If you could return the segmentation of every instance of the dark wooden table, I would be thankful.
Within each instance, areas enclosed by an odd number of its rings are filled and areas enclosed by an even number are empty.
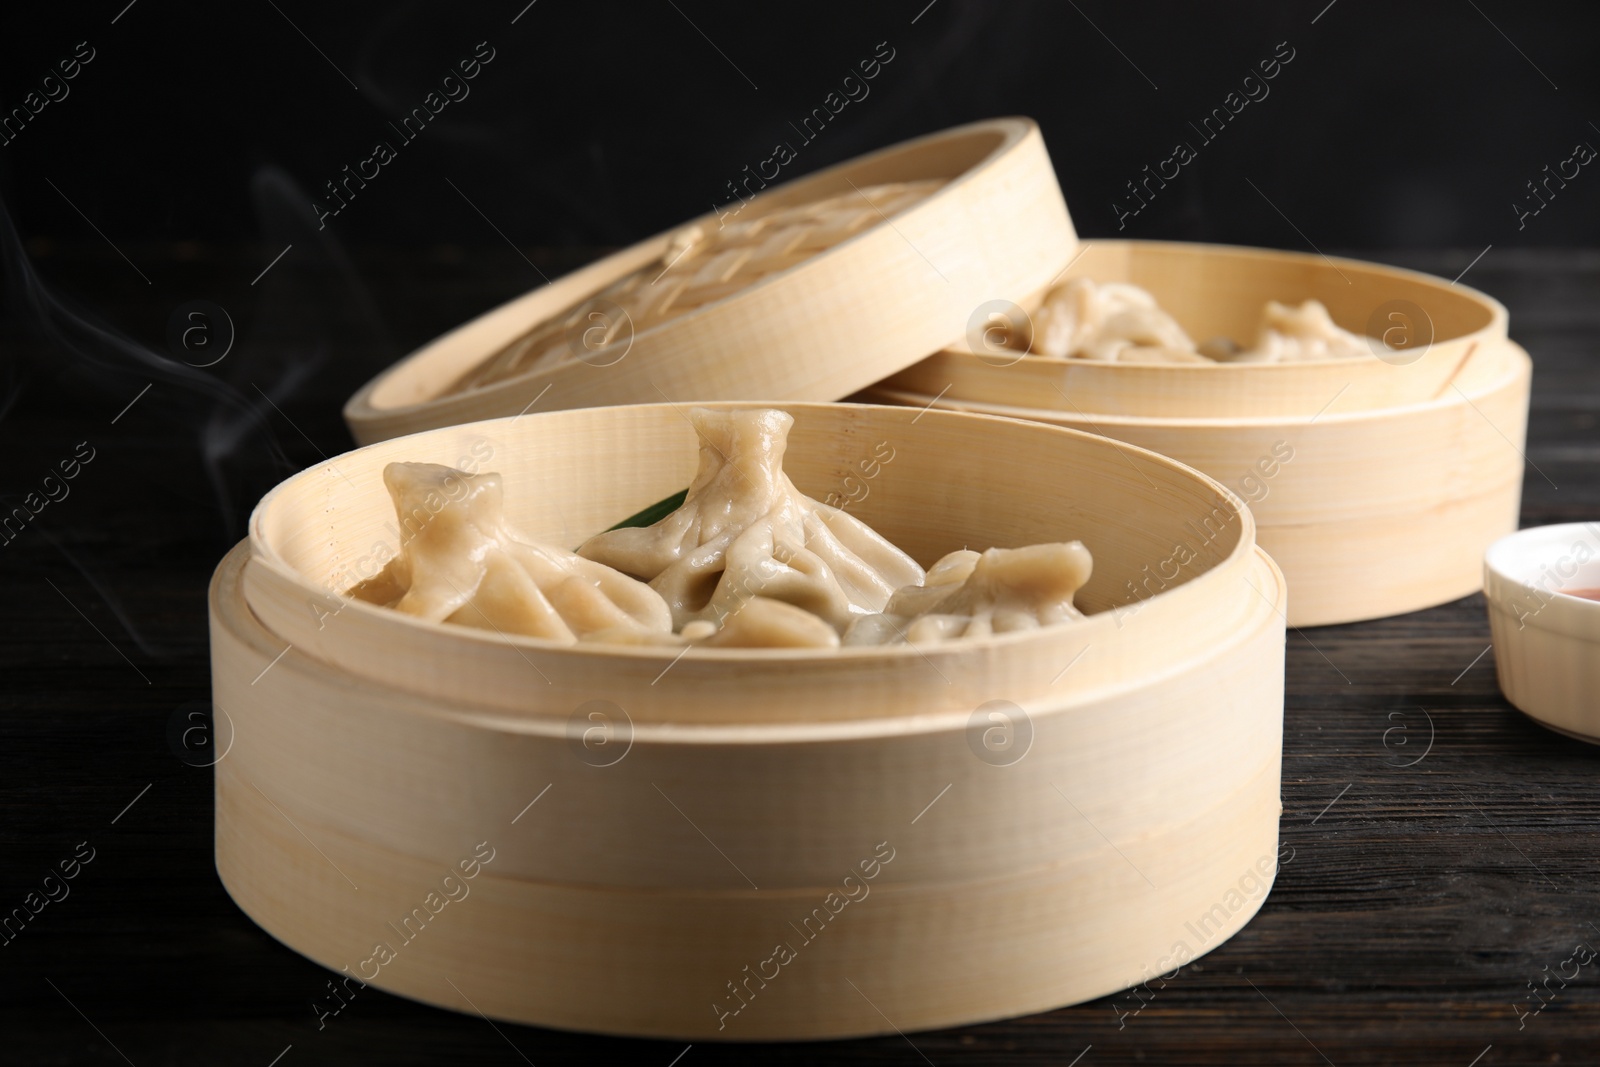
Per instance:
[[[256,928],[225,895],[212,868],[211,771],[184,763],[178,734],[209,695],[204,585],[253,503],[275,480],[350,445],[337,414],[344,396],[399,353],[538,280],[520,255],[437,250],[345,257],[309,236],[256,287],[247,283],[274,250],[127,249],[156,283],[149,288],[102,248],[30,248],[43,280],[22,277],[12,256],[8,289],[25,298],[0,335],[5,506],[15,504],[85,441],[95,454],[68,489],[0,550],[5,596],[0,663],[0,801],[4,812],[0,915],[20,905],[64,859],[92,854],[67,887],[0,948],[5,987],[0,1063],[115,1064],[588,1063],[602,1056],[645,1065],[764,1062],[1316,1064],[1600,1063],[1600,958],[1536,1001],[1531,991],[1584,944],[1600,947],[1600,751],[1537,727],[1500,698],[1480,596],[1390,620],[1289,634],[1281,840],[1292,852],[1260,914],[1236,938],[1187,967],[1144,1003],[1129,994],[993,1025],[824,1045],[752,1047],[618,1041],[484,1022],[367,990],[321,1029],[311,1007],[329,975]],[[1600,253],[1492,250],[1466,277],[1510,307],[1513,334],[1536,359],[1522,518],[1526,526],[1600,516]],[[173,309],[197,294],[227,307],[239,334],[234,349],[214,367],[177,374],[140,348],[69,317],[70,295],[100,318],[160,349]],[[1454,277],[1477,252],[1371,256]],[[551,255],[540,262],[552,274],[582,257]]]

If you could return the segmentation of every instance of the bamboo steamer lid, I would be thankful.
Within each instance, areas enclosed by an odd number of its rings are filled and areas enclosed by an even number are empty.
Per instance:
[[[965,334],[973,311],[993,302],[1018,300],[1047,286],[1072,258],[1077,239],[1037,125],[1030,119],[1006,118],[976,123],[917,138],[761,191],[732,210],[713,211],[558,279],[453,330],[379,374],[348,401],[343,413],[355,439],[364,444],[437,427],[520,413],[620,404],[728,400],[836,400],[900,371]]]

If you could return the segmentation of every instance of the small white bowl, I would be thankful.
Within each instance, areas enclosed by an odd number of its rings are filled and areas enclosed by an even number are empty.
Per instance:
[[[1544,726],[1600,745],[1600,601],[1562,591],[1600,588],[1600,522],[1562,524],[1526,529],[1498,540],[1485,552],[1484,583],[1500,688],[1508,701]]]

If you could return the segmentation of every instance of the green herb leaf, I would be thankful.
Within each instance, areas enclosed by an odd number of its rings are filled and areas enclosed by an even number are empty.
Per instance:
[[[609,530],[650,526],[669,515],[683,505],[686,500],[688,490],[684,489],[650,506],[610,527]]]

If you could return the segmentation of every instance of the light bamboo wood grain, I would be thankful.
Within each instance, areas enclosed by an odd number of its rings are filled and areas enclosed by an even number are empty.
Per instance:
[[[459,378],[535,329],[546,329],[603,290],[634,277],[641,279],[623,300],[679,283],[671,268],[675,237],[693,226],[712,236],[724,229],[716,213],[702,216],[537,289],[448,333],[377,376],[346,403],[345,416],[355,438],[363,444],[415,431],[521,412],[628,403],[728,399],[836,400],[911,364],[962,335],[975,308],[993,298],[1019,299],[1042,286],[1071,258],[1075,235],[1039,131],[1030,119],[997,119],[948,130],[885,149],[762,192],[725,226],[755,226],[766,216],[820,201],[860,196],[861,228],[838,227],[838,244],[817,239],[815,252],[798,257],[785,249],[776,265],[744,248],[710,281],[718,295],[671,314],[642,310],[629,344],[618,343],[589,359],[567,358],[524,374],[455,392]],[[936,181],[943,185],[896,215],[870,219],[877,210],[862,191],[878,185]]]
[[[889,378],[883,385],[899,391],[1075,414],[1186,418],[1240,418],[1312,416],[1426,401],[1443,396],[1474,348],[1507,338],[1505,307],[1485,294],[1414,271],[1346,259],[1280,251],[1191,243],[1097,240],[1083,243],[1059,281],[1082,277],[1101,282],[1129,282],[1149,290],[1197,343],[1222,335],[1246,345],[1254,343],[1261,313],[1268,300],[1297,304],[1310,298],[1322,301],[1337,324],[1359,335],[1408,330],[1411,343],[1431,335],[1432,342],[1417,360],[1399,366],[1373,356],[1301,363],[1141,365],[1054,359],[1001,352],[980,357],[963,341]],[[1044,297],[1040,291],[1018,305],[1031,313]],[[1406,317],[1391,320],[1390,309]]]
[[[1099,613],[1080,624],[933,649],[820,653],[692,651],[674,665],[670,653],[563,648],[415,620],[353,601],[320,621],[305,606],[341,559],[382,533],[381,467],[391,458],[447,459],[489,439],[514,521],[536,535],[577,540],[687,479],[694,432],[671,405],[578,410],[451,428],[358,450],[291,479],[262,502],[247,540],[219,566],[211,594],[214,698],[236,731],[217,773],[217,867],[236,902],[284,943],[330,967],[359,966],[454,862],[487,839],[498,851],[465,900],[448,905],[373,983],[434,1004],[548,1026],[701,1040],[811,1038],[925,1028],[1034,1011],[1119,989],[1159,967],[1181,939],[1196,956],[1238,930],[1265,897],[1266,877],[1240,899],[1239,880],[1275,856],[1281,750],[1285,582],[1254,542],[1252,519],[1210,481],[1170,460],[1069,429],[934,410],[796,404],[789,465],[802,489],[820,493],[886,439],[896,450],[853,510],[926,560],[976,538],[1007,543],[1080,534],[1096,553],[1096,581],[1083,603]],[[870,887],[745,1010],[721,1025],[710,1003],[757,962],[883,841],[896,850]],[[1032,746],[1009,767],[981,760],[972,748],[972,711],[995,699],[1025,710]],[[614,699],[633,721],[624,757],[595,767],[568,726],[584,699]],[[1123,584],[1191,541],[1198,563],[1160,594],[1125,607]],[[1210,516],[1217,536],[1201,545],[1188,524]],[[1203,938],[1185,928],[1211,913]]]
[[[807,942],[796,931],[835,883],[806,890],[638,891],[506,879],[494,871],[506,849],[472,882],[469,896],[450,905],[407,944],[393,927],[441,883],[447,864],[402,854],[311,824],[296,830],[225,762],[218,765],[217,848],[219,875],[233,899],[280,941],[334,971],[372,976],[375,945],[391,945],[396,957],[370,983],[392,993],[460,1012],[554,1028],[696,1041],[803,1040],[910,1032],[1033,1013],[1105,995],[1177,966],[1176,946],[1201,956],[1244,927],[1266,897],[1278,844],[1278,779],[1275,771],[1223,806],[1167,834],[1102,846],[1093,863],[952,884],[874,886]],[[750,1005],[733,1018],[721,1019],[713,1004],[739,1005],[728,985],[759,971],[781,941],[797,954],[764,989],[752,980]],[[839,876],[895,832],[863,828],[840,848]],[[1161,859],[1172,879],[1146,882],[1138,870]]]
[[[1293,590],[1288,617],[1293,626],[1323,625],[1389,616],[1453,600],[1482,588],[1482,551],[1517,525],[1532,361],[1518,345],[1505,341],[1477,348],[1439,398],[1419,403],[1297,417],[1208,418],[1140,417],[987,404],[944,395],[937,407],[1029,418],[1104,434],[1189,463],[1246,496],[1245,476],[1254,473],[1267,494],[1251,501],[1260,543],[1281,566]],[[934,397],[880,387],[865,395],[921,409]],[[1262,479],[1256,464],[1281,442],[1293,449],[1293,459]]]

